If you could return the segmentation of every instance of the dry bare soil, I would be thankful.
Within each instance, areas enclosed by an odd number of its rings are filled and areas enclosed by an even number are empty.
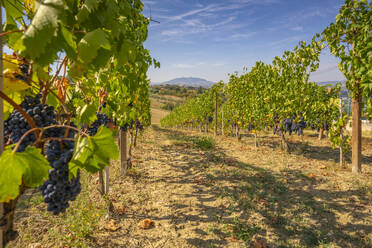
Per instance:
[[[45,211],[46,207],[39,193],[28,191],[19,202],[16,218],[15,228],[19,231],[19,236],[9,247],[35,248],[40,247],[176,247],[253,247],[257,248],[272,247],[372,247],[372,138],[365,138],[363,142],[363,174],[356,176],[351,175],[350,166],[343,168],[338,165],[338,153],[331,148],[327,140],[318,141],[314,134],[308,132],[303,142],[299,137],[291,137],[292,154],[282,153],[278,147],[280,141],[270,134],[259,134],[260,148],[255,148],[251,135],[245,135],[241,141],[228,137],[218,137],[214,139],[209,135],[195,132],[165,129],[155,125],[145,131],[134,151],[133,167],[124,178],[119,174],[119,161],[113,161],[110,170],[110,194],[103,198],[98,192],[98,175],[83,175],[84,190],[65,214],[56,217]]]
[[[160,124],[160,120],[168,114],[171,112],[163,109],[161,109],[162,104],[164,104],[162,100],[157,98],[153,98],[152,96],[151,101],[151,123],[156,124]],[[171,98],[169,102],[173,102]],[[165,95],[164,98],[166,98]]]

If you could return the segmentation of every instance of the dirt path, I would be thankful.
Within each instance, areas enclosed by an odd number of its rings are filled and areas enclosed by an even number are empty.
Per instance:
[[[109,247],[212,247],[242,247],[240,242],[235,241],[230,243],[220,238],[212,232],[206,232],[213,229],[214,224],[218,221],[217,217],[225,213],[227,202],[215,197],[205,177],[205,152],[195,148],[193,143],[185,137],[178,137],[172,136],[172,131],[167,131],[160,129],[147,133],[144,143],[140,142],[140,146],[135,152],[138,159],[134,160],[136,169],[130,173],[132,179],[122,185],[112,185],[112,192],[117,192],[117,188],[121,187],[125,189],[124,200],[128,206],[124,215],[116,216],[118,225],[123,227],[115,233],[105,233],[106,239],[102,245]],[[145,217],[155,222],[154,227],[146,230],[141,229],[138,225]]]
[[[20,201],[15,224],[21,236],[8,247],[36,248],[47,247],[117,247],[133,248],[233,247],[320,247],[372,247],[372,138],[363,144],[363,174],[356,177],[351,175],[350,168],[340,168],[337,164],[337,152],[332,150],[326,140],[320,142],[314,137],[306,137],[306,142],[300,142],[294,137],[290,139],[295,148],[291,155],[284,154],[278,149],[279,140],[269,135],[259,137],[261,147],[254,148],[253,138],[245,137],[239,143],[235,138],[217,137],[215,141],[195,132],[165,129],[154,126],[145,131],[144,137],[139,139],[138,146],[134,151],[133,167],[124,179],[120,175],[118,161],[114,161],[110,169],[110,191],[109,198],[113,204],[110,219],[104,218],[107,212],[105,200],[98,192],[98,176],[85,175],[83,179],[84,190],[64,215],[54,216],[46,212],[40,196],[26,196]],[[142,229],[141,224],[146,218],[155,223],[150,229]]]
[[[154,126],[153,130],[149,131],[136,152],[136,170],[129,181],[124,183],[126,191],[124,195],[128,208],[125,214],[118,217],[118,222],[123,228],[115,234],[107,234],[106,245],[112,247],[246,247],[255,246],[264,248],[266,244],[272,247],[321,247],[324,243],[332,247],[372,247],[372,219],[371,156],[365,156],[364,174],[358,178],[352,178],[348,169],[337,168],[337,163],[332,160],[333,155],[328,150],[325,155],[318,152],[327,147],[326,142],[313,144],[309,142],[303,146],[299,145],[299,154],[287,155],[272,149],[276,140],[271,137],[262,138],[261,143],[270,142],[258,149],[253,148],[253,139],[239,142],[232,138],[218,137],[216,147],[208,150],[199,149],[207,142],[201,138],[200,133],[165,129]],[[155,222],[155,227],[144,231],[136,225],[145,217]],[[317,153],[317,160],[312,152]],[[112,192],[118,191],[114,187]]]

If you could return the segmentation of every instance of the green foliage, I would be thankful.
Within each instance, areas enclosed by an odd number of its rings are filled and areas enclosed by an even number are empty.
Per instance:
[[[1,169],[0,172],[0,202],[12,200],[16,198],[19,194],[19,190],[22,184],[28,187],[37,187],[41,185],[43,181],[48,178],[48,171],[51,167],[49,166],[49,162],[41,155],[41,150],[34,147],[27,147],[24,152],[13,152],[10,147],[8,147],[3,153],[0,158]]]
[[[155,86],[150,86],[150,91],[152,94],[165,95],[178,96],[176,97],[188,98],[195,97],[199,95],[208,90],[208,89],[201,87],[186,86],[172,85],[153,85]]]
[[[113,137],[113,133],[107,127],[101,126],[98,130],[97,134],[91,137],[79,137],[77,143],[76,143],[73,157],[69,164],[69,169],[72,174],[76,176],[78,170],[85,169],[90,172],[94,173],[99,171],[110,164],[110,159],[118,159],[119,153],[117,146]]]
[[[336,56],[341,60],[338,66],[340,70],[347,79],[346,84],[347,89],[352,93],[354,99],[360,99],[361,96],[369,100],[372,95],[372,72],[371,68],[372,58],[372,38],[371,34],[372,26],[372,3],[365,0],[345,0],[345,4],[340,9],[339,13],[336,17],[336,22],[329,25],[322,33],[322,40],[326,41],[332,54]],[[370,119],[370,114],[366,116]]]
[[[335,150],[336,146],[340,147],[342,142],[342,146],[341,148],[343,152],[343,154],[345,154],[349,151],[351,147],[350,143],[351,137],[346,133],[346,129],[348,122],[349,124],[350,118],[346,112],[342,112],[341,116],[339,116],[339,119],[333,122],[330,128],[328,136],[329,136],[332,146],[333,150],[334,148]],[[341,132],[342,134],[342,139],[341,136]]]
[[[216,144],[215,140],[211,137],[206,137],[202,136],[204,137],[199,137],[195,142],[196,146],[201,149],[206,150],[210,150],[215,148]]]
[[[70,1],[61,0],[21,1],[10,0],[4,2],[6,17],[5,31],[10,31],[4,38],[6,45],[16,53],[22,62],[29,65],[31,73],[29,83],[33,86],[26,91],[18,92],[10,97],[19,105],[25,94],[34,95],[41,92],[45,102],[55,107],[56,112],[78,125],[90,125],[96,118],[96,111],[106,102],[107,107],[101,111],[115,120],[118,127],[139,119],[143,125],[149,125],[151,118],[150,111],[149,82],[146,73],[150,65],[161,66],[158,62],[150,57],[149,51],[142,45],[147,37],[147,27],[150,20],[142,15],[143,5],[139,0],[122,1],[110,0],[106,1],[94,0]],[[38,187],[48,175],[48,169],[44,170],[45,166],[35,167],[36,164],[49,166],[40,150],[38,158],[33,146],[23,153],[14,154],[7,150],[0,158],[6,166],[0,172],[2,183],[0,194],[2,201],[16,198],[19,186]],[[118,157],[118,150],[111,131],[102,127],[94,137],[85,137],[77,135],[73,160],[70,164],[70,172],[75,175],[80,168],[95,173],[109,164],[109,160]],[[55,64],[62,70],[50,76],[50,67]],[[37,146],[42,147],[47,141],[39,138]],[[66,118],[62,117],[57,119],[59,124],[65,124]],[[13,110],[6,104],[6,112]],[[63,76],[57,75],[63,71]]]
[[[81,107],[80,105],[77,109],[77,113],[78,115],[77,119],[78,123],[85,124],[89,124],[95,121],[96,117],[96,106],[95,106],[91,104],[87,104]]]
[[[59,49],[58,44],[62,45],[63,41],[59,35],[59,23],[63,17],[63,11],[66,6],[63,0],[45,0],[40,3],[33,18],[29,27],[19,40],[12,48],[20,53],[22,56],[31,58],[40,62],[41,65],[47,65],[57,58],[56,54]]]
[[[273,117],[278,116],[278,122],[295,114],[299,117],[303,117],[307,123],[322,125],[335,119],[338,113],[338,109],[333,100],[339,96],[340,86],[329,89],[319,86],[313,82],[309,82],[310,73],[318,69],[319,55],[324,45],[314,37],[311,43],[300,42],[292,51],[287,51],[280,57],[275,57],[271,66],[258,61],[249,72],[245,69],[243,75],[239,76],[237,73],[230,75],[229,82],[225,87],[222,83],[217,84],[197,98],[191,99],[181,106],[176,108],[167,116],[160,121],[163,126],[172,126],[198,122],[201,126],[207,122],[207,117],[213,117],[215,92],[219,95],[219,116],[218,120],[223,121],[225,129],[230,124],[236,124],[243,128],[252,127],[256,130],[260,130],[273,123]],[[225,115],[222,119],[222,110]]]
[[[175,107],[176,105],[173,103],[168,102],[168,103],[163,104],[160,108],[166,110],[172,111]]]
[[[98,28],[86,34],[80,41],[77,47],[77,50],[79,54],[80,59],[82,63],[90,63],[94,59],[96,58],[98,54],[98,50],[101,48],[108,50],[111,48],[109,41],[108,41],[104,32],[101,28]]]
[[[161,121],[161,125],[168,126],[183,125],[183,124],[196,122],[200,125],[204,124],[208,121],[208,117],[212,117],[214,110],[214,101],[216,94],[222,94],[222,90],[224,86],[223,82],[219,82],[211,88],[195,98],[190,99],[184,104],[176,107],[168,116],[164,117]],[[219,100],[218,105],[222,104],[221,100]]]

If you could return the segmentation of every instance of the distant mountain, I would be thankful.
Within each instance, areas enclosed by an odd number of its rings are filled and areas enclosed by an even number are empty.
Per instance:
[[[215,85],[215,82],[209,81],[201,78],[191,77],[183,77],[179,78],[176,78],[168,81],[162,82],[152,82],[151,85],[170,85],[189,86],[197,87],[210,88],[214,83]]]
[[[348,90],[346,88],[346,80],[341,80],[339,81],[329,81],[321,82],[317,82],[317,84],[321,86],[328,85],[328,84],[333,86],[337,84],[338,83],[342,83],[341,91],[342,95],[346,95],[348,94]]]
[[[317,82],[318,85],[325,85],[329,84],[334,85],[338,83],[342,83],[344,88],[346,81],[347,80],[341,80],[339,81],[329,81],[321,82]]]

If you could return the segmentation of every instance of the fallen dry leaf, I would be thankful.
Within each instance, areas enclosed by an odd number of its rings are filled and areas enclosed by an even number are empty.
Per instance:
[[[329,173],[327,172],[323,172],[322,175],[325,176],[329,176]]]
[[[155,223],[152,221],[148,219],[146,219],[142,220],[139,224],[139,227],[143,229],[149,229],[149,228],[154,226]]]
[[[118,224],[116,224],[114,220],[110,220],[109,222],[105,224],[104,228],[109,231],[115,231],[121,228],[120,227]]]
[[[309,178],[314,179],[316,178],[316,175],[314,173],[310,173],[309,176]]]

